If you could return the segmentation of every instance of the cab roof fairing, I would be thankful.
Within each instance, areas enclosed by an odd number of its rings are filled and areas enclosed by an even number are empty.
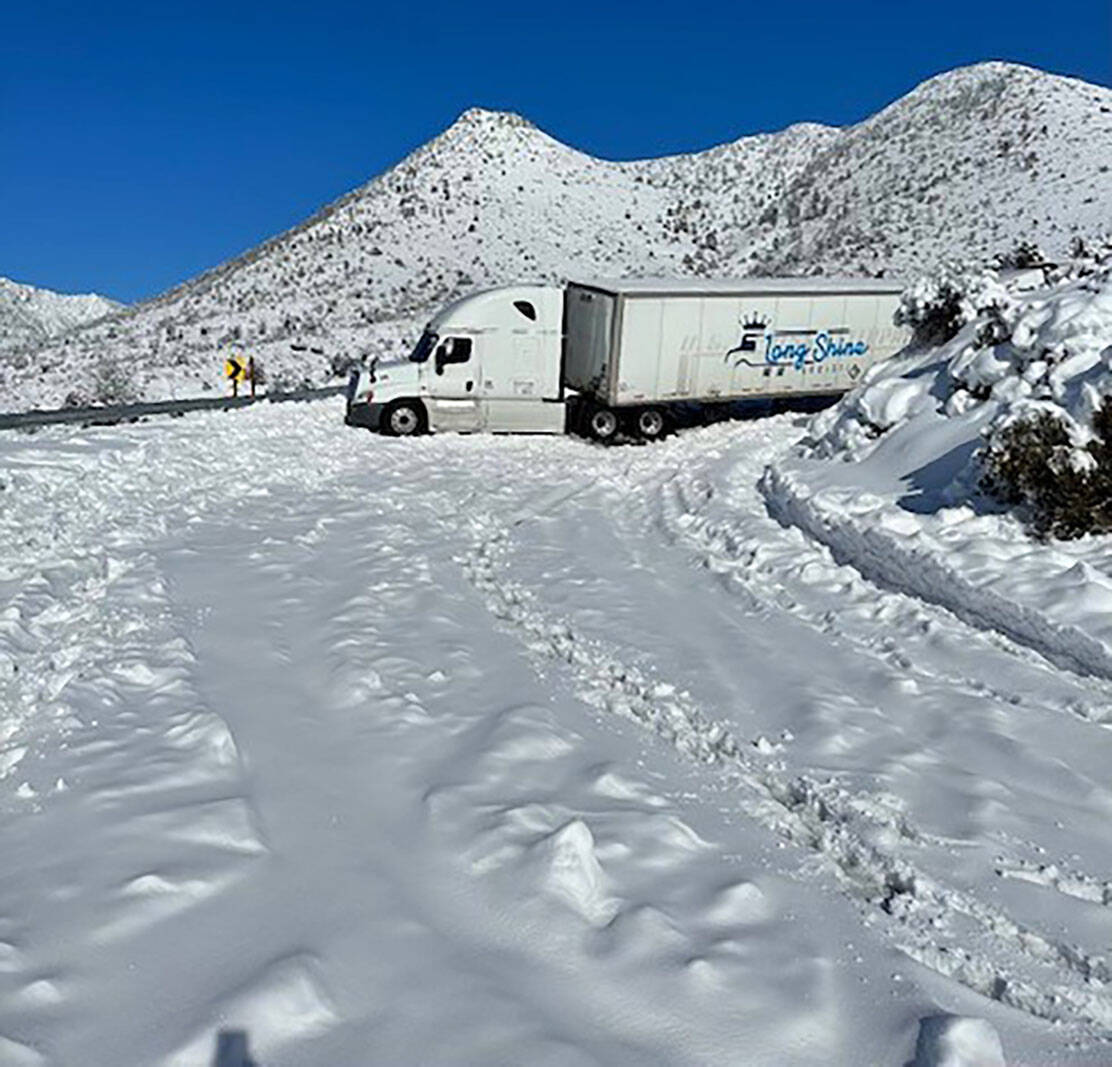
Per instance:
[[[512,285],[483,290],[457,299],[435,314],[425,329],[438,334],[446,330],[475,334],[497,329],[509,329],[530,333],[559,331],[561,326],[563,291],[561,287],[537,285]],[[532,321],[514,306],[514,301],[528,301],[537,309],[537,319]]]

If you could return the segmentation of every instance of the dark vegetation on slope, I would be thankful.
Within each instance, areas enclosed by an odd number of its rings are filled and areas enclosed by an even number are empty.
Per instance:
[[[1084,447],[1088,461],[1079,465],[1066,423],[1048,412],[1005,427],[982,453],[983,478],[980,485],[988,494],[1008,504],[1023,507],[1037,537],[1071,539],[1090,534],[1112,533],[1112,398],[1107,398],[1093,418],[1094,439]]]

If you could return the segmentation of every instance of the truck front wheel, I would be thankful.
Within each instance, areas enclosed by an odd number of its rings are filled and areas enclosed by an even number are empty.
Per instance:
[[[589,435],[594,439],[603,443],[611,443],[617,434],[619,424],[617,414],[608,408],[600,407],[594,407],[588,413],[586,422]]]
[[[400,437],[411,436],[424,432],[427,426],[423,407],[419,402],[410,400],[399,400],[392,403],[383,411],[381,425],[384,432],[391,436]]]

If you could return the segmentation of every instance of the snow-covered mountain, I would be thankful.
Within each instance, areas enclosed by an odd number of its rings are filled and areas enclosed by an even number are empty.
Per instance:
[[[19,283],[0,276],[0,351],[39,344],[76,327],[82,326],[120,310],[124,306],[98,294],[64,294]]]
[[[1112,90],[1014,65],[990,63],[957,70],[931,79],[872,118],[846,130],[815,153],[787,189],[775,229],[767,236],[768,264],[779,269],[805,269],[813,263],[824,268],[910,270],[934,266],[942,257],[982,258],[1024,237],[1040,244],[1048,253],[1061,253],[1072,234],[1090,234],[1108,227],[1112,211]]]
[[[1112,89],[995,61],[939,75],[856,127],[836,129],[806,123],[684,156],[628,162],[604,162],[565,146],[516,115],[474,110],[394,167],[284,234],[142,305],[30,351],[26,346],[0,365],[0,385],[27,403],[102,400],[141,353],[141,372],[127,371],[135,393],[154,397],[218,387],[221,357],[234,346],[253,353],[274,382],[325,381],[366,350],[396,353],[430,309],[466,289],[513,280],[558,280],[577,274],[912,273],[948,257],[979,257],[1031,238],[1053,254],[1075,234],[1092,235],[1105,227],[1112,211]]]

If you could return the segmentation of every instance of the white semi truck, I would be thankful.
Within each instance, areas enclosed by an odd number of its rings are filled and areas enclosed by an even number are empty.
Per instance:
[[[897,352],[909,341],[909,333],[892,322],[902,287],[891,282],[865,279],[789,278],[724,280],[637,280],[570,282],[564,287],[511,285],[479,292],[451,303],[430,321],[406,362],[380,364],[376,360],[354,372],[348,386],[347,422],[399,436],[428,432],[578,432],[607,443],[622,435],[650,439],[663,436],[678,405],[718,404],[745,399],[813,396],[842,393],[852,387],[868,366]]]

